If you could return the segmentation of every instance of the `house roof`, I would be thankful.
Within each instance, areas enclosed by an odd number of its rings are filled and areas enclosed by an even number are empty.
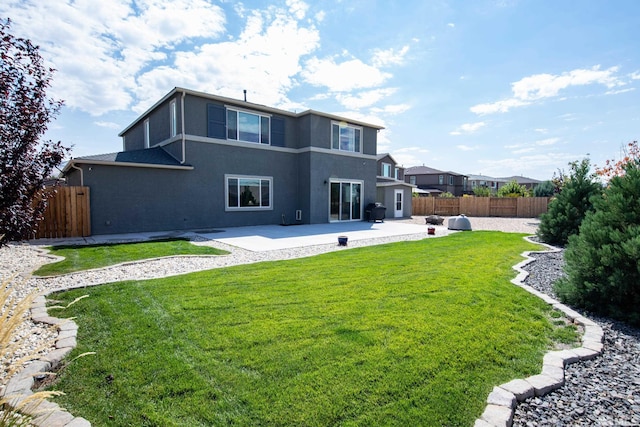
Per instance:
[[[504,180],[508,182],[515,180],[518,184],[537,184],[541,182],[541,181],[535,179],[522,176],[513,176],[509,177],[501,178],[498,179]]]
[[[425,175],[442,174],[446,174],[458,176],[467,176],[467,175],[452,171],[444,171],[432,168],[425,166],[416,166],[410,167],[405,169],[405,175]]]
[[[471,174],[467,175],[469,180],[472,181],[487,181],[506,182],[504,178],[497,178],[485,175],[474,175]]]
[[[271,113],[293,117],[299,117],[311,114],[317,115],[329,118],[333,120],[344,121],[350,123],[373,128],[379,130],[385,127],[359,121],[328,113],[321,112],[311,109],[296,113],[246,101],[206,93],[179,87],[175,87],[167,94],[158,101],[142,114],[123,130],[118,135],[123,136],[128,130],[145,118],[152,111],[168,99],[177,94],[185,94],[213,100],[238,106],[244,106],[248,108]]]
[[[62,171],[63,175],[75,164],[100,164],[116,166],[126,166],[149,167],[163,168],[186,169],[193,169],[193,166],[182,164],[176,159],[163,149],[159,147],[152,147],[152,148],[94,155],[80,157],[72,159],[67,163]]]
[[[379,161],[388,156],[397,167],[397,161],[390,155],[392,154],[386,153],[381,153],[377,155],[377,160]]]

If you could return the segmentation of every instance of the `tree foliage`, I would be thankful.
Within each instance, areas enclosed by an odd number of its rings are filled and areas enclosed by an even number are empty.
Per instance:
[[[555,193],[556,188],[552,181],[543,181],[533,188],[533,193],[532,191],[534,197],[552,197]]]
[[[563,246],[567,243],[570,235],[577,234],[580,226],[587,212],[593,210],[593,199],[601,195],[602,187],[595,179],[595,175],[590,172],[590,159],[585,159],[580,162],[574,162],[570,163],[571,170],[569,176],[563,176],[563,186],[559,194],[551,201],[547,212],[541,215],[541,221],[537,233],[541,240],[549,244]]]
[[[33,45],[28,39],[14,37],[10,32],[10,19],[0,23],[0,246],[12,240],[18,240],[30,237],[46,206],[46,200],[39,197],[45,180],[56,166],[60,164],[68,150],[60,142],[40,141],[47,129],[47,125],[59,111],[63,101],[57,101],[47,98],[46,91],[50,85],[53,70],[44,66],[38,47]]]
[[[497,193],[498,197],[529,197],[529,190],[523,185],[518,184],[518,182],[514,179],[503,186],[499,188]]]
[[[587,213],[578,234],[570,237],[565,254],[567,277],[556,284],[556,292],[563,301],[602,314],[627,321],[636,326],[640,325],[640,313],[637,308],[640,304],[640,161],[625,163],[621,174],[612,177],[603,197],[594,199],[594,210]]]
[[[478,186],[473,188],[473,192],[475,196],[480,197],[490,197],[491,195],[491,191],[488,187],[482,186]]]
[[[640,148],[637,141],[632,141],[622,148],[623,157],[619,161],[611,160],[607,160],[602,168],[596,168],[596,173],[602,177],[609,181],[614,177],[623,175],[626,173],[627,165],[640,162]]]

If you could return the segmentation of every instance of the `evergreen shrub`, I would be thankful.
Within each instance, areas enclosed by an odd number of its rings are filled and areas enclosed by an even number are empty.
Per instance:
[[[557,282],[555,286],[556,293],[562,301],[604,315],[626,321],[635,326],[640,325],[640,249],[640,163],[627,165],[624,176],[613,177],[603,197],[594,200],[594,211],[587,213],[578,234],[570,237],[565,254],[567,277]]]
[[[570,164],[571,170],[570,174],[566,179],[560,192],[549,204],[548,211],[540,216],[541,221],[537,234],[540,239],[546,243],[558,246],[563,246],[567,244],[569,236],[577,234],[580,226],[587,212],[593,210],[593,199],[601,195],[602,187],[595,179],[595,175],[590,172],[590,163],[587,158],[580,162],[574,162]]]

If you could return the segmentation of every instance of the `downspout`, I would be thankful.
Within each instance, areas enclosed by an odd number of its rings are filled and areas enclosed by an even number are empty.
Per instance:
[[[71,160],[70,167],[75,169],[79,171],[80,171],[80,177],[81,183],[80,181],[80,186],[84,186],[83,171],[83,169],[78,167],[76,167]]]
[[[184,164],[186,161],[186,141],[185,124],[184,101],[186,94],[185,90],[182,92],[181,101],[181,128],[182,150],[182,157],[181,164]]]

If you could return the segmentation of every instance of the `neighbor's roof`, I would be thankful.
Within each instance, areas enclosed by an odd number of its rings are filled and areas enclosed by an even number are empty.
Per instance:
[[[541,181],[535,179],[522,176],[510,176],[512,177],[498,178],[509,182],[514,180],[519,184],[537,184],[541,182]]]
[[[432,168],[425,166],[415,166],[413,167],[405,168],[405,175],[423,175],[442,174],[446,174],[458,176],[467,176],[467,175],[460,173],[452,171],[444,171]]]
[[[192,166],[182,164],[163,149],[159,147],[112,153],[86,156],[71,159],[64,168],[62,172],[65,173],[75,164],[97,164],[117,166],[157,167],[164,168],[193,169]]]
[[[296,113],[246,101],[220,96],[183,88],[175,87],[146,111],[142,114],[123,130],[118,135],[123,136],[128,130],[145,118],[152,111],[167,100],[177,94],[185,94],[208,99],[224,103],[271,113],[293,117],[299,117],[310,114],[313,114],[329,118],[333,120],[342,121],[358,125],[365,126],[380,130],[385,128],[382,126],[376,125],[328,113],[321,112],[311,109]]]

